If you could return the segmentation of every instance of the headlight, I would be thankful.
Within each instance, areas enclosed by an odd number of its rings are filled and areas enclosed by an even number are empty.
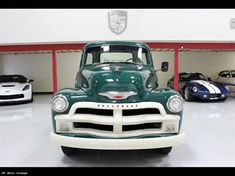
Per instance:
[[[167,103],[167,107],[169,110],[170,111],[175,113],[179,112],[183,109],[184,101],[182,97],[177,95],[172,95],[174,96],[169,97]]]
[[[52,102],[51,100],[52,109],[57,112],[61,112],[65,111],[68,107],[69,104],[67,98],[65,96],[61,95],[56,95],[58,96],[53,97]]]
[[[21,90],[24,91],[29,89],[29,85],[27,85]]]
[[[192,92],[197,92],[198,90],[198,89],[195,85],[192,90],[194,91]]]
[[[229,90],[229,86],[226,85],[225,87],[228,92]]]

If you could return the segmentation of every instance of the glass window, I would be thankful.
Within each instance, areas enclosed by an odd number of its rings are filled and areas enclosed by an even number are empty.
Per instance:
[[[235,70],[231,71],[231,77],[234,78],[235,78]]]
[[[180,77],[180,81],[184,81],[188,80],[188,79],[190,75],[188,74],[181,74]]]
[[[128,53],[114,52],[109,52],[105,53],[101,53],[100,57],[100,61],[101,63],[104,62],[126,62],[128,60],[129,62],[133,62],[133,55],[132,53]]]
[[[229,78],[230,76],[230,75],[229,71],[224,71],[222,72],[221,72],[219,76],[221,77],[225,77]]]
[[[106,46],[92,47],[87,49],[84,56],[83,64],[87,65],[90,64],[112,63],[121,63],[142,64],[146,65],[150,63],[150,59],[148,53],[149,52],[145,49],[140,47],[130,46],[116,45],[112,45],[114,46]]]
[[[87,53],[87,57],[86,62],[87,65],[90,64],[94,63],[93,62],[93,57],[91,53]]]
[[[141,58],[140,58],[144,65],[147,65],[147,53],[142,53]]]
[[[0,82],[11,82],[26,83],[27,82],[27,78],[21,75],[1,75],[0,78]]]
[[[203,74],[199,73],[186,73],[181,75],[180,76],[180,81],[184,81],[197,80],[206,80],[205,76]]]

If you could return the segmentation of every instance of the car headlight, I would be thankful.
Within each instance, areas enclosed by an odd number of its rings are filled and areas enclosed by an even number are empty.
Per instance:
[[[225,87],[228,92],[229,90],[229,86],[226,85]]]
[[[24,91],[29,89],[29,85],[27,85],[21,90]]]
[[[193,92],[197,92],[198,90],[199,89],[195,86],[192,88]]]
[[[182,111],[184,103],[184,101],[182,97],[177,95],[172,95],[174,96],[169,97],[167,103],[167,107],[169,110],[170,111],[176,113]]]
[[[58,96],[54,96],[51,102],[52,108],[53,110],[57,112],[61,112],[65,111],[68,107],[69,104],[67,98],[65,96],[61,95],[56,95]]]

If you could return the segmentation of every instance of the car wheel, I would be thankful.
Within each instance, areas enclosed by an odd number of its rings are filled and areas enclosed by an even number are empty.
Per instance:
[[[224,101],[228,98],[226,97],[222,99],[220,100],[223,101]]]
[[[172,149],[172,147],[167,147],[165,148],[159,148],[159,153],[164,154],[165,154],[165,155],[170,153]]]
[[[61,148],[64,154],[69,156],[72,155],[76,154],[77,150],[76,148],[67,147],[63,146],[61,146]]]
[[[189,90],[189,89],[187,86],[184,90],[184,99],[187,101],[192,101],[193,99],[192,95],[190,95]]]

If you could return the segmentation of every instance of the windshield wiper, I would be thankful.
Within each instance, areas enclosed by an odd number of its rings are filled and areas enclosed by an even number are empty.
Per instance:
[[[118,63],[131,64],[137,64],[139,63],[131,62],[118,62]]]

